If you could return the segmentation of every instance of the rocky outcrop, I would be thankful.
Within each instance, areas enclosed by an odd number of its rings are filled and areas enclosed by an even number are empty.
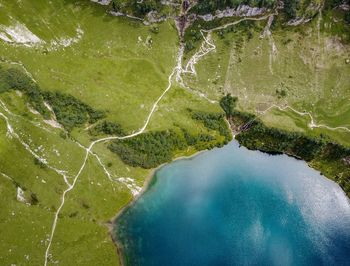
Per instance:
[[[349,11],[350,9],[350,5],[347,3],[346,2],[342,3],[339,7],[341,10],[345,11]]]
[[[134,16],[120,12],[112,11],[109,12],[109,13],[114,16],[122,16],[142,21],[144,25],[149,25],[153,23],[159,23],[164,21],[168,19],[169,17],[162,15],[164,16],[159,16],[159,13],[156,11],[152,11],[147,14],[144,19],[139,17]]]
[[[143,21],[143,19],[138,17],[126,14],[121,12],[111,11],[109,13],[114,16],[122,16],[127,17],[129,18]]]
[[[312,19],[322,8],[323,7],[322,4],[316,4],[312,2],[311,2],[305,10],[303,10],[302,14],[301,14],[295,18],[288,21],[287,24],[287,25],[292,26],[297,26],[308,22],[312,20]]]
[[[164,5],[168,6],[177,7],[181,5],[176,1],[172,0],[174,1],[168,0],[161,0],[161,4]]]
[[[230,9],[228,8],[224,10],[217,10],[214,15],[210,14],[202,15],[198,15],[197,17],[202,19],[205,21],[211,21],[218,18],[233,17],[252,17],[264,14],[267,10],[266,8],[251,7],[247,5],[241,5],[234,9]]]
[[[311,21],[311,18],[307,18],[303,17],[299,18],[300,17],[293,19],[292,19],[287,22],[287,25],[290,26],[297,26],[308,22]]]
[[[112,0],[92,0],[90,1],[95,2],[102,5],[109,5],[111,1]]]
[[[163,15],[164,16],[159,16],[158,12],[156,11],[153,11],[149,12],[146,16],[146,21],[149,23],[158,23],[166,20],[167,18],[167,17]]]
[[[191,15],[184,15],[180,16],[175,19],[175,23],[178,30],[179,34],[181,38],[183,37],[186,30],[196,19],[196,16],[193,14],[189,14]]]

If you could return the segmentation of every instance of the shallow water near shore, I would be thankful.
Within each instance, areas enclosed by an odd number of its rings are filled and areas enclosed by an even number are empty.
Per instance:
[[[165,166],[156,172],[156,180],[142,196],[115,221],[115,233],[123,252],[127,265],[300,265],[350,265],[350,206],[349,201],[338,185],[322,176],[316,171],[308,167],[306,163],[284,155],[273,156],[256,151],[250,151],[240,146],[234,141],[224,147],[203,153],[191,159],[176,161]]]

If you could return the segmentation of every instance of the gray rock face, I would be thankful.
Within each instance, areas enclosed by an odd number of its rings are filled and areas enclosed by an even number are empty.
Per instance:
[[[217,18],[232,17],[236,16],[237,17],[251,17],[260,15],[266,12],[268,10],[265,8],[251,7],[247,5],[241,5],[234,9],[230,9],[228,8],[224,10],[217,10],[215,14],[216,15],[209,14],[203,15],[199,15],[197,16],[205,21],[211,21]]]
[[[344,11],[349,11],[350,9],[350,5],[345,2],[338,7]]]
[[[90,1],[95,2],[102,5],[109,5],[111,1],[112,0],[92,0]]]
[[[299,17],[288,21],[287,24],[287,25],[292,26],[297,26],[301,24],[307,23],[307,22],[311,21],[311,18],[303,18],[305,17],[299,18]]]
[[[118,16],[116,17],[121,16],[127,17],[129,18],[138,20],[143,21],[143,19],[141,18],[130,15],[123,13],[114,11],[110,11],[109,13],[114,16]]]
[[[298,26],[298,25],[306,23],[312,20],[312,17],[316,15],[321,9],[322,8],[322,4],[318,4],[310,3],[303,13],[303,14],[295,18],[288,21],[287,24],[287,25],[292,26]]]
[[[177,1],[171,0],[161,0],[161,4],[164,5],[176,7],[180,6],[180,5]]]
[[[165,16],[159,16],[158,12],[156,11],[153,11],[149,12],[146,16],[147,21],[150,23],[158,23],[166,20],[168,18]]]

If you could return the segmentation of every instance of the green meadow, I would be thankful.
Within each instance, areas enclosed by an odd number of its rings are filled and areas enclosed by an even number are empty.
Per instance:
[[[185,130],[194,136],[211,135],[216,144],[223,141],[224,137],[191,116],[190,110],[218,114],[224,113],[217,102],[228,92],[238,97],[238,110],[259,114],[265,125],[286,130],[304,132],[311,136],[327,135],[330,139],[350,147],[350,132],[336,127],[350,128],[350,65],[346,63],[350,50],[348,43],[341,40],[343,30],[333,18],[333,14],[325,14],[304,25],[285,29],[277,23],[271,27],[272,36],[260,38],[267,21],[251,23],[246,27],[237,26],[222,36],[216,32],[211,33],[216,49],[200,59],[196,66],[197,75],[183,75],[188,88],[184,88],[173,79],[171,88],[160,101],[148,124],[145,132],[176,130]],[[159,32],[152,30],[154,25],[145,25],[139,21],[123,17],[114,17],[108,13],[109,8],[89,1],[66,0],[62,1],[30,0],[14,1],[0,0],[0,34],[10,30],[18,35],[30,33],[38,38],[34,44],[0,41],[0,67],[18,69],[30,75],[43,91],[60,92],[71,96],[94,109],[104,111],[105,117],[100,120],[116,123],[129,135],[143,127],[153,105],[168,85],[168,78],[176,65],[180,42],[174,21],[169,19],[157,25]],[[101,133],[93,136],[90,131],[98,122],[73,128],[71,132],[53,126],[28,105],[27,96],[19,91],[10,90],[0,93],[0,233],[0,265],[39,265],[44,263],[55,214],[60,206],[63,192],[71,185],[84,162],[86,149],[92,142],[108,135]],[[65,195],[65,203],[59,214],[48,257],[48,265],[119,265],[119,260],[115,246],[109,234],[109,221],[133,199],[135,188],[139,192],[153,170],[127,165],[108,148],[110,140],[95,144],[74,187]],[[310,128],[311,119],[309,115],[301,115],[289,109],[272,108],[264,113],[271,105],[289,106],[300,112],[311,114],[315,124],[329,127]],[[199,151],[193,145],[173,152],[173,157],[188,156]],[[197,40],[195,49],[184,55],[187,59],[197,51],[201,40]],[[198,97],[201,92],[206,97]]]
[[[199,61],[196,67],[197,77],[188,76],[187,80],[190,87],[206,94],[211,99],[218,99],[227,93],[237,96],[240,109],[258,114],[262,112],[273,105],[284,107],[289,106],[302,113],[309,112],[317,125],[325,125],[332,128],[339,127],[349,127],[350,123],[350,70],[348,61],[349,55],[349,45],[340,38],[337,29],[343,21],[336,22],[336,14],[318,15],[312,22],[296,27],[281,28],[279,20],[270,28],[271,36],[261,36],[267,21],[254,22],[244,27],[238,24],[222,35],[217,31],[212,32],[212,43],[216,45],[216,50],[211,52]],[[289,109],[282,111],[275,109],[265,113],[262,118],[268,125],[285,129],[304,131],[314,134],[307,125],[310,121],[310,117],[298,115]],[[321,128],[313,131],[330,135],[343,144],[350,145],[350,131],[342,130],[333,131],[325,128]]]

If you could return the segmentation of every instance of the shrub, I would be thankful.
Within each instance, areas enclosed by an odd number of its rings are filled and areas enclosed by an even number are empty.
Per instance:
[[[153,168],[172,159],[174,151],[182,149],[186,147],[186,144],[174,131],[170,130],[168,131],[160,131],[145,133],[139,135],[133,138],[122,140],[117,140],[108,146],[110,150],[118,154],[122,161],[132,166],[139,166],[145,168]]]
[[[74,97],[70,95],[65,94],[58,92],[42,92],[43,96],[45,100],[49,103],[53,110],[56,116],[58,122],[61,124],[69,131],[76,127],[82,126],[86,123],[93,123],[105,116],[104,112],[96,110]]]
[[[125,136],[125,134],[120,124],[104,120],[105,121],[103,121],[99,123],[95,126],[93,128],[90,132],[92,135],[97,135],[103,133],[108,135],[112,135]]]
[[[227,95],[223,97],[220,101],[220,105],[222,109],[223,109],[226,114],[227,117],[229,117],[233,115],[234,114],[237,101],[237,97],[232,97],[231,94],[227,94]]]

